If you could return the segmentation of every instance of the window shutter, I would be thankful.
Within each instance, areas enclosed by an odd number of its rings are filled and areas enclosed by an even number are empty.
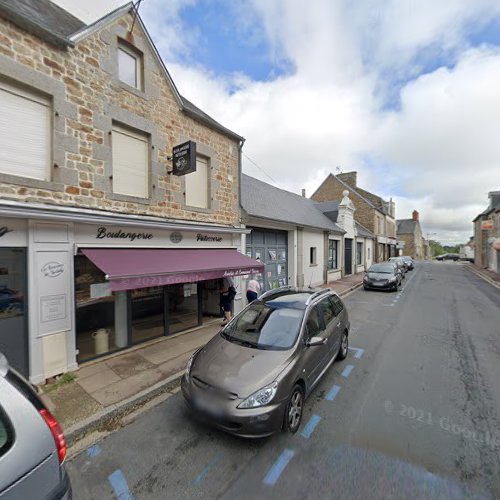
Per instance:
[[[114,125],[112,140],[113,170],[113,192],[115,193],[144,198],[148,198],[148,140],[146,136],[123,129]]]
[[[185,181],[186,205],[189,206],[201,208],[208,208],[208,159],[201,157],[197,157],[196,164],[196,172],[189,173],[185,177]]]
[[[51,104],[49,99],[37,95],[10,85],[4,82],[0,82],[0,172],[13,175],[44,180],[49,180],[51,153]]]

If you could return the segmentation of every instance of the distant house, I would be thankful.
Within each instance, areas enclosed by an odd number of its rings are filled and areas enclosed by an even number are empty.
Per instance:
[[[424,259],[426,255],[422,234],[421,226],[419,220],[419,212],[414,209],[411,219],[403,219],[397,220],[397,237],[399,241],[404,242],[404,246],[400,250],[402,255],[407,255],[412,257],[413,259],[420,260]]]
[[[331,220],[339,226],[345,231],[344,240],[343,275],[349,275],[367,270],[373,262],[374,234],[362,225],[355,221],[355,213],[356,209],[349,196],[349,191],[344,189],[342,201],[317,202],[316,206],[320,210]]]
[[[357,172],[348,172],[335,175],[330,173],[311,197],[316,202],[330,202],[342,199],[343,191],[348,190],[350,194],[350,199],[356,210],[354,217],[356,222],[363,225],[367,230],[375,236],[374,261],[381,262],[396,254],[396,242],[395,205],[392,200],[386,201],[376,195],[357,186]]]
[[[461,245],[459,250],[460,258],[472,261],[474,260],[474,238],[472,235],[469,240],[465,245]]]
[[[475,264],[481,268],[487,268],[496,272],[500,272],[500,191],[493,191],[489,193],[490,204],[487,209],[477,215],[473,221],[474,225],[475,257]]]
[[[312,200],[291,192],[278,188],[243,173],[241,199],[243,221],[247,229],[251,229],[251,233],[245,237],[245,241],[242,245],[248,256],[263,263],[265,267],[264,274],[255,276],[261,281],[262,290],[267,290],[287,285],[298,286],[318,286],[341,277],[343,262],[341,258],[345,231],[320,211]]]

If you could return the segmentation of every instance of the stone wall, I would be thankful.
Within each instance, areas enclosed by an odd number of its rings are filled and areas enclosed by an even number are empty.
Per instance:
[[[133,36],[127,34],[133,18],[128,13],[104,29],[85,38],[74,47],[63,50],[50,45],[0,17],[0,77],[50,96],[53,109],[53,141],[50,180],[27,179],[0,172],[0,195],[3,199],[64,205],[120,212],[225,224],[236,224],[240,221],[239,190],[238,140],[209,127],[197,120],[191,118],[181,110],[163,70],[152,50],[139,23],[135,23]],[[149,134],[150,160],[149,198],[139,198],[113,193],[111,133],[113,123],[121,124]],[[188,139],[197,141],[198,152],[210,158],[209,209],[193,209],[184,204],[184,178],[166,174],[172,163],[166,158],[171,156],[172,147]],[[117,73],[117,44],[119,39],[127,39],[143,54],[144,70],[144,91],[138,90],[119,81]]]

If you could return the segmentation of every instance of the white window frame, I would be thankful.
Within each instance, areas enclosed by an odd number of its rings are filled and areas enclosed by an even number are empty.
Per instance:
[[[51,175],[52,152],[53,142],[52,103],[50,98],[31,91],[20,85],[19,86],[0,79],[0,90],[21,99],[25,99],[34,103],[41,105],[45,107],[46,117],[45,115],[47,131],[45,156],[44,161],[45,165],[41,176],[21,175],[14,171],[6,171],[4,166],[0,164],[0,174],[12,175],[17,177],[24,178],[34,179],[42,181],[51,181]]]
[[[136,132],[128,128],[122,126],[116,123],[113,123],[112,132],[112,174],[113,186],[112,190],[114,194],[146,199],[150,197],[150,172],[149,139],[149,135],[145,133]],[[142,194],[133,193],[116,186],[116,175],[117,171],[115,166],[116,156],[116,146],[115,141],[116,133],[142,142],[145,146],[146,157],[145,160],[145,169],[144,190]]]
[[[209,179],[210,165],[210,161],[208,157],[201,155],[197,155],[196,160],[196,172],[189,173],[184,176],[185,205],[192,208],[206,210],[210,209],[210,184]],[[200,179],[204,176],[205,184],[205,199],[204,197],[200,203],[198,200],[197,195],[200,190],[195,183]]]
[[[122,83],[138,90],[143,91],[144,89],[144,84],[143,57],[142,53],[129,46],[127,43],[120,40],[118,43],[117,50],[118,78]],[[122,80],[120,73],[120,51],[127,55],[135,60],[135,85],[131,85],[128,81]]]

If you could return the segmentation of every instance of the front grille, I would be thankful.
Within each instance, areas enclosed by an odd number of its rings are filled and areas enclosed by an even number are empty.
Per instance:
[[[237,394],[226,391],[225,390],[212,385],[200,379],[199,377],[193,376],[192,378],[193,382],[196,387],[205,391],[209,391],[214,394],[214,396],[229,400],[237,400]]]

